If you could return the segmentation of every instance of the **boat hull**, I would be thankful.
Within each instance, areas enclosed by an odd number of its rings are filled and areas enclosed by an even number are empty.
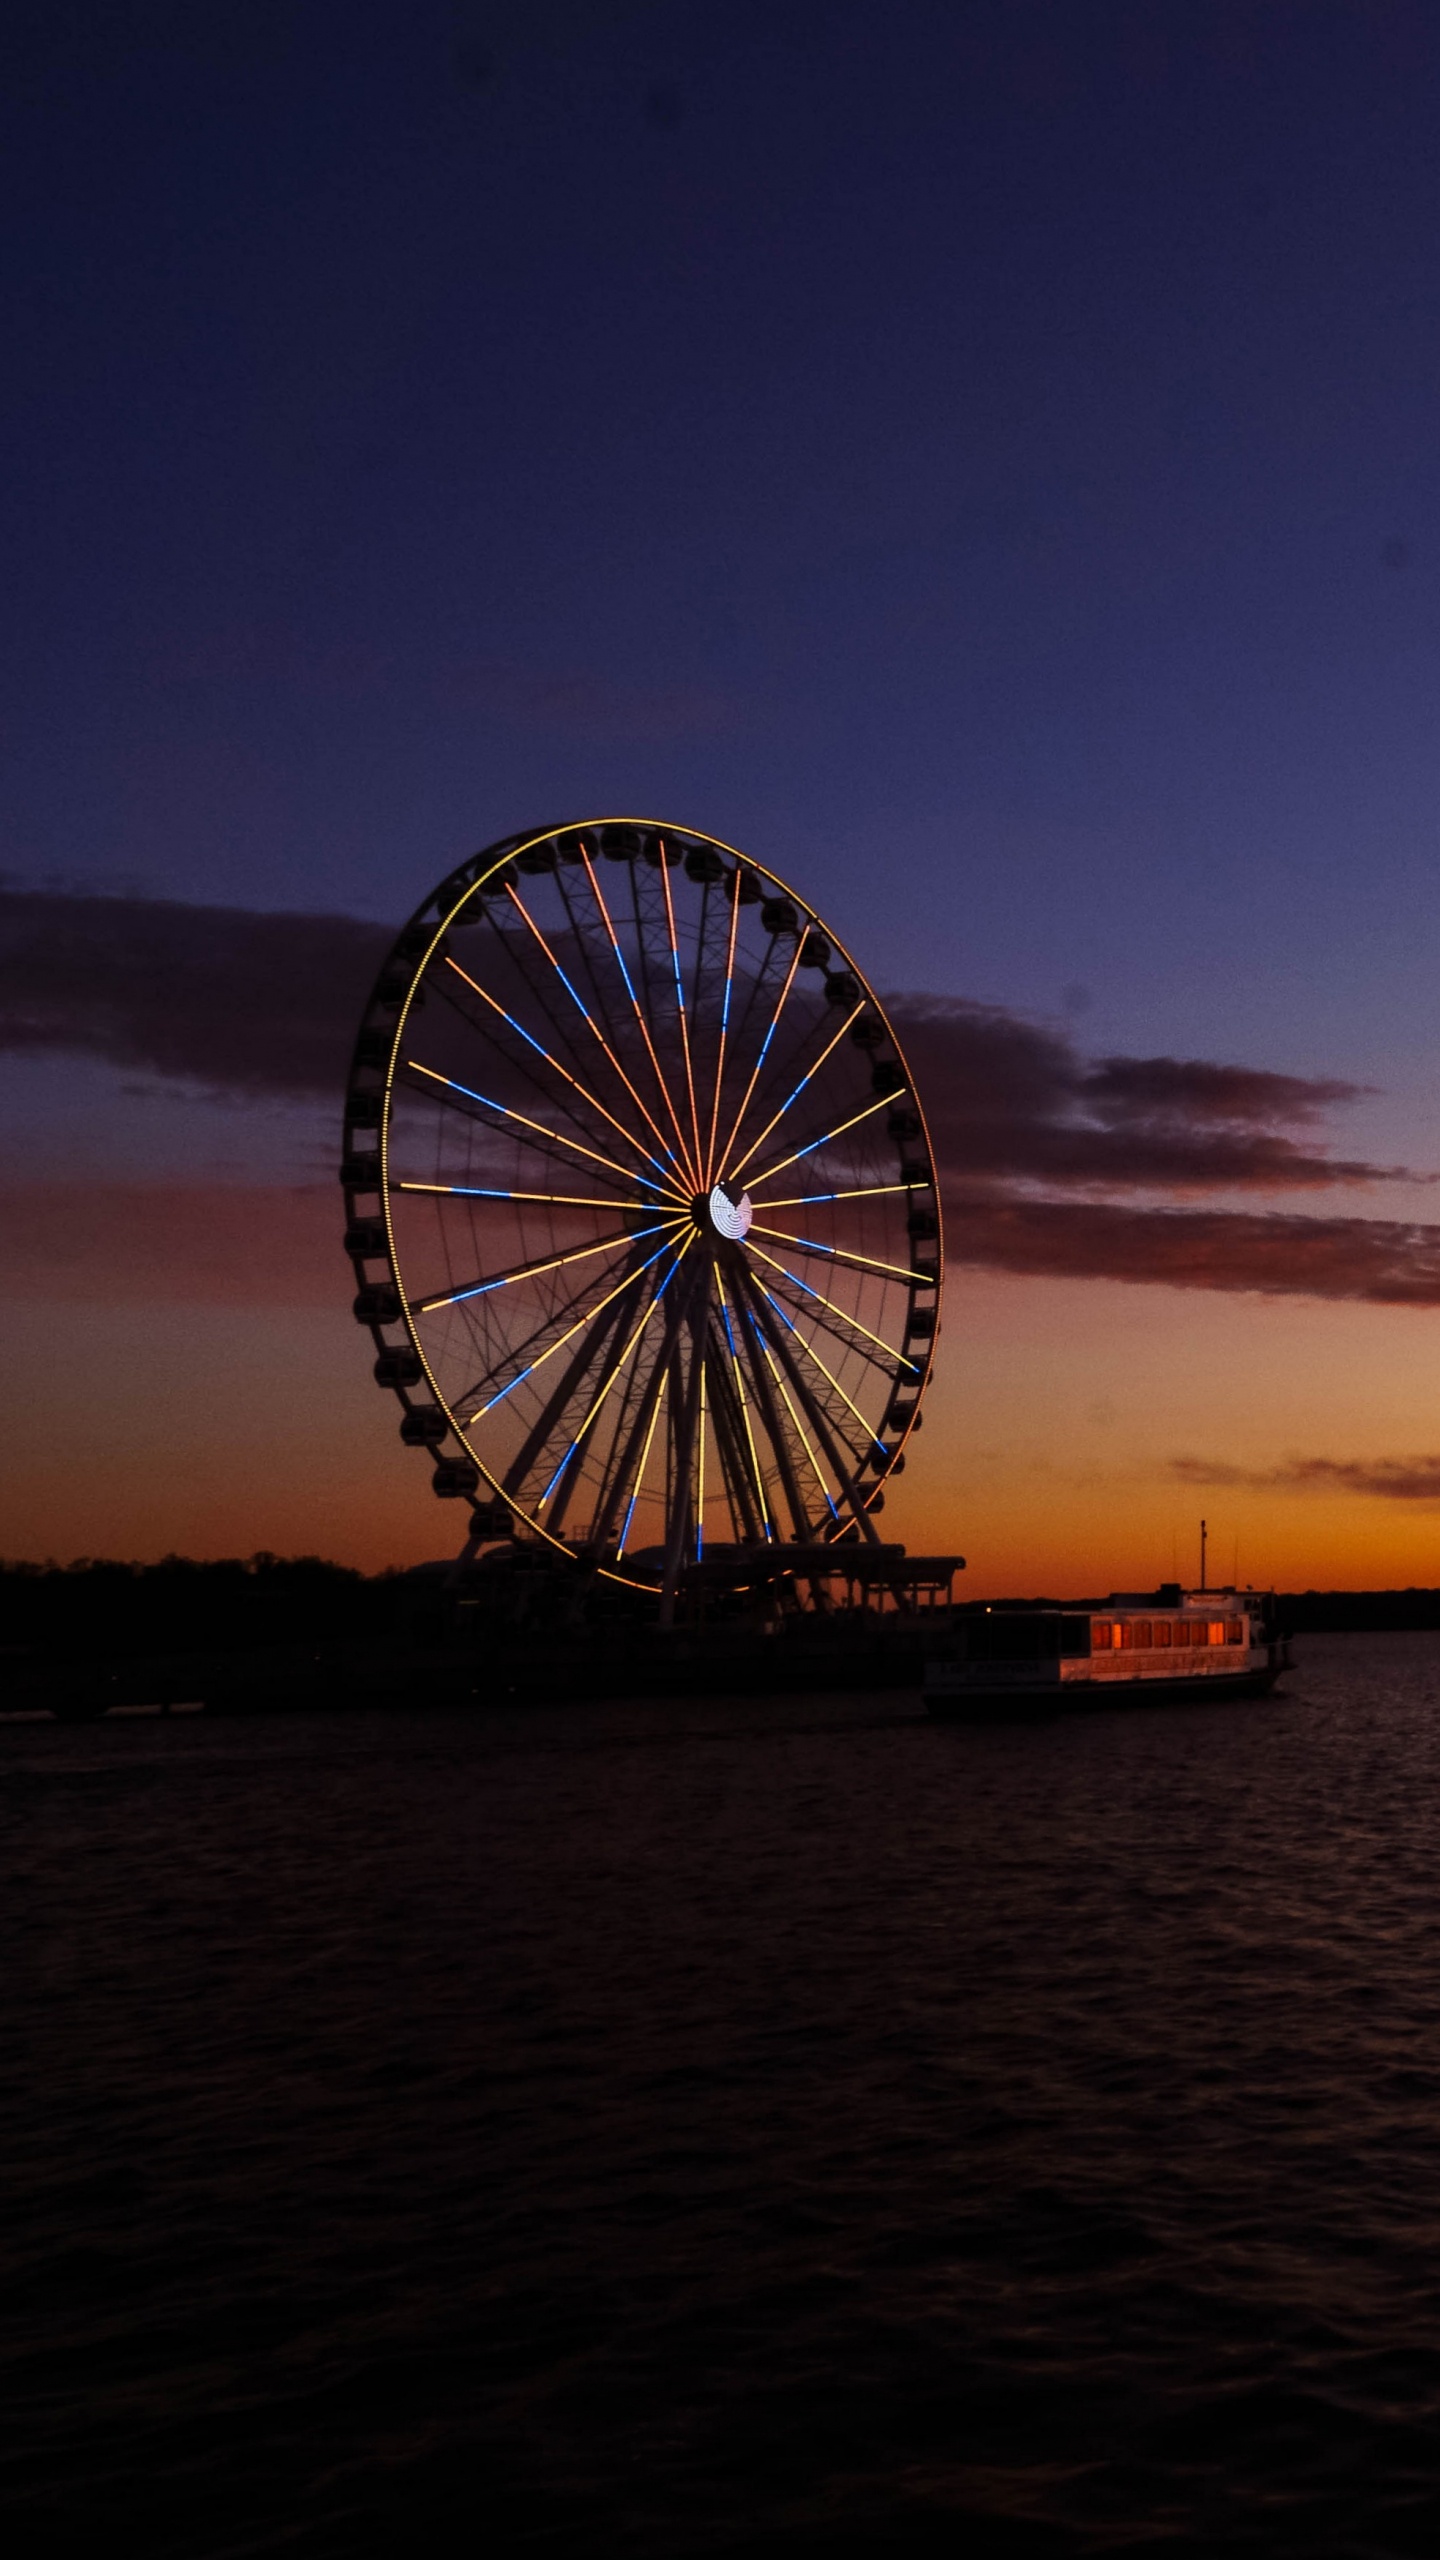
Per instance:
[[[1070,1713],[1188,1703],[1197,1705],[1269,1695],[1288,1665],[1284,1662],[1249,1666],[1238,1671],[1171,1677],[1108,1678],[982,1688],[978,1685],[943,1689],[924,1683],[924,1703],[931,1716],[944,1720],[1032,1720]]]

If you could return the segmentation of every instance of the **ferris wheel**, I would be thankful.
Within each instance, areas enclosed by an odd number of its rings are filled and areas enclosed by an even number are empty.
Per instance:
[[[671,1596],[694,1572],[765,1551],[879,1541],[874,1520],[918,1421],[938,1329],[943,1244],[935,1168],[921,1109],[885,1009],[833,933],[773,872],[706,835],[654,821],[604,819],[503,840],[452,872],[400,933],[367,1003],[351,1067],[342,1171],[358,1317],[376,1340],[375,1378],[402,1402],[401,1438],[432,1457],[435,1492],[471,1502],[476,1535],[527,1534],[586,1557],[605,1575]]]

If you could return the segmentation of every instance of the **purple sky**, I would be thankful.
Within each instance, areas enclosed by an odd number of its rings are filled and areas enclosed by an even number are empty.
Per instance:
[[[504,5],[40,6],[8,13],[3,138],[4,871],[10,888],[80,898],[123,891],[160,902],[396,921],[464,851],[522,825],[611,808],[688,819],[788,872],[858,950],[878,983],[1034,1017],[1074,1047],[1055,1092],[1084,1097],[1084,1059],[1180,1057],[1356,1086],[1326,1136],[1345,1160],[1432,1169],[1440,945],[1440,16],[1419,0],[1050,0],[890,5],[504,0]],[[161,1052],[136,1066],[98,1034],[81,1057],[27,1033],[6,1068],[12,1102],[0,1165],[13,1174],[183,1180],[328,1176],[334,1134],[304,1077],[238,1075],[199,1104]],[[1274,1199],[1272,1211],[1433,1219],[1428,1184],[1352,1201]],[[344,954],[315,1001],[349,1018]]]

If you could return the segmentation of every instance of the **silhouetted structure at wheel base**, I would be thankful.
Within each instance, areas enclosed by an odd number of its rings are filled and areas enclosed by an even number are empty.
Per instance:
[[[0,1647],[8,1666],[7,1703],[83,1721],[116,1706],[195,1703],[229,1713],[364,1705],[453,1706],[516,1698],[916,1685],[925,1648],[948,1613],[957,1558],[907,1558],[899,1546],[714,1551],[685,1572],[677,1624],[660,1627],[654,1597],[606,1579],[592,1562],[519,1541],[490,1547],[477,1559],[370,1578],[311,1559],[196,1564],[173,1558],[153,1567],[89,1562],[69,1568],[0,1567]]]

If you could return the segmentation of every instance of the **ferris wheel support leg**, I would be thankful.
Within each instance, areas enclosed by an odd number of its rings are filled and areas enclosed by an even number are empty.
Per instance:
[[[765,1312],[756,1295],[751,1295],[751,1305],[764,1334],[813,1426],[864,1538],[873,1545],[881,1544],[879,1533],[861,1497],[852,1472],[841,1455],[831,1422],[818,1402],[793,1357],[781,1329],[765,1322]]]
[[[703,1255],[686,1311],[692,1333],[692,1354],[683,1410],[679,1416],[674,1453],[672,1509],[661,1593],[660,1625],[673,1627],[675,1601],[691,1504],[691,1476],[702,1381],[711,1289],[712,1265],[708,1255]]]
[[[764,1361],[757,1356],[757,1343],[749,1301],[741,1286],[741,1270],[737,1259],[732,1268],[732,1283],[740,1316],[739,1335],[757,1402],[791,1514],[793,1534],[799,1544],[809,1544],[814,1534],[787,1438]]]
[[[733,1513],[738,1512],[748,1541],[756,1546],[766,1543],[764,1487],[753,1482],[747,1456],[735,1387],[719,1345],[712,1367],[712,1419],[719,1456]]]

